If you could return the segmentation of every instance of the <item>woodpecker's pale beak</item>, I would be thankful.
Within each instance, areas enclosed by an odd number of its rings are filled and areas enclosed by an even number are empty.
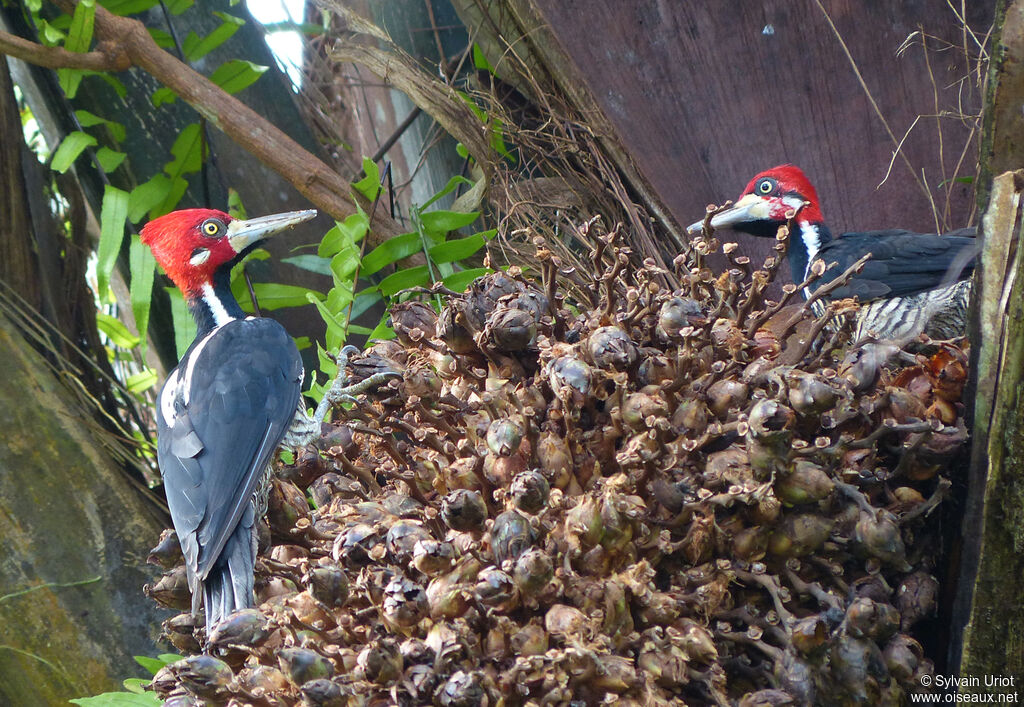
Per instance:
[[[235,252],[239,253],[262,240],[315,217],[317,210],[303,210],[270,215],[246,220],[232,220],[227,227],[227,236],[229,244]]]
[[[717,229],[730,227],[734,225],[753,221],[770,220],[771,216],[771,204],[765,199],[754,194],[747,194],[741,198],[732,206],[714,215],[711,219],[710,223],[713,228]],[[703,226],[703,219],[687,227],[687,233],[699,233]]]

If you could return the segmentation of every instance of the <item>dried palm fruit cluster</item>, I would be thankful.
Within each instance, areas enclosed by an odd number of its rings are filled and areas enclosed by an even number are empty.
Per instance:
[[[857,305],[832,302],[818,318],[809,304],[786,306],[796,287],[775,303],[763,298],[779,259],[755,269],[728,244],[722,248],[731,266],[718,276],[703,264],[718,243],[697,239],[668,274],[652,266],[634,272],[612,233],[598,239],[590,301],[567,306],[555,285],[560,278],[582,278],[539,248],[539,286],[514,269],[477,279],[466,294],[445,293],[439,315],[428,302],[407,301],[392,312],[397,341],[377,343],[348,365],[356,379],[389,370],[401,375],[339,415],[316,447],[277,470],[257,570],[258,608],[237,613],[208,633],[186,612],[164,623],[166,638],[189,657],[160,671],[153,686],[170,706],[205,702],[264,705],[543,705],[608,703],[658,705],[900,704],[932,668],[913,632],[936,609],[938,533],[933,511],[951,486],[942,472],[966,439],[959,400],[966,376],[966,355],[953,344],[932,345],[914,356],[882,342],[851,348],[843,322]],[[180,566],[150,591],[161,603],[185,609],[190,603]],[[670,292],[666,275],[684,284]]]

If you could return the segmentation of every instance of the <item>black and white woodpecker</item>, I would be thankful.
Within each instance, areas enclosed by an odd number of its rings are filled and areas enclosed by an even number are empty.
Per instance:
[[[973,231],[968,229],[944,235],[921,234],[899,229],[846,233],[833,238],[823,218],[816,191],[802,171],[793,165],[781,165],[754,176],[735,203],[710,217],[711,228],[730,228],[757,236],[775,238],[779,227],[787,223],[794,213],[795,232],[789,237],[788,256],[793,278],[799,285],[810,273],[810,265],[817,259],[838,264],[826,271],[817,284],[828,284],[864,256],[871,256],[859,274],[854,275],[848,284],[831,292],[827,299],[857,297],[862,305],[857,317],[854,341],[872,338],[906,342],[923,332],[936,340],[964,336],[970,285],[977,249]],[[699,232],[705,222],[692,223],[688,232]]]
[[[141,240],[150,247],[158,263],[182,292],[198,327],[197,336],[167,379],[157,400],[158,460],[172,519],[185,559],[195,614],[203,597],[208,628],[233,611],[253,605],[253,575],[256,552],[255,526],[266,502],[267,473],[277,448],[291,434],[299,444],[312,437],[312,423],[302,407],[300,389],[304,373],[296,345],[283,327],[272,319],[246,316],[229,289],[230,268],[263,239],[316,216],[314,209],[245,220],[234,219],[219,210],[191,209],[174,212],[149,222],[141,231]]]

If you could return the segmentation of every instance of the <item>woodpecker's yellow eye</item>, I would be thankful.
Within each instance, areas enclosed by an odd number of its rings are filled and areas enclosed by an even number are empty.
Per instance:
[[[209,237],[213,237],[219,235],[224,227],[220,221],[215,219],[208,219],[202,223],[201,228],[203,234]]]
[[[773,179],[765,178],[760,181],[757,186],[757,191],[763,195],[768,195],[774,191],[776,184]]]

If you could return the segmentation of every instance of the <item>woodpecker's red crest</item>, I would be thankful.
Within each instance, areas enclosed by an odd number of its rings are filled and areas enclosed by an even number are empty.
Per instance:
[[[740,196],[737,205],[746,198],[753,195],[768,204],[768,219],[784,223],[787,219],[787,214],[800,206],[804,202],[808,202],[799,213],[799,220],[814,223],[822,223],[823,219],[816,190],[801,169],[791,164],[783,164],[760,173],[750,181]]]
[[[153,220],[145,225],[140,233],[141,241],[150,247],[156,260],[185,296],[191,298],[198,297],[203,284],[211,282],[214,271],[238,255],[228,237],[228,230],[234,219],[222,211],[211,209],[187,209],[173,212]]]

